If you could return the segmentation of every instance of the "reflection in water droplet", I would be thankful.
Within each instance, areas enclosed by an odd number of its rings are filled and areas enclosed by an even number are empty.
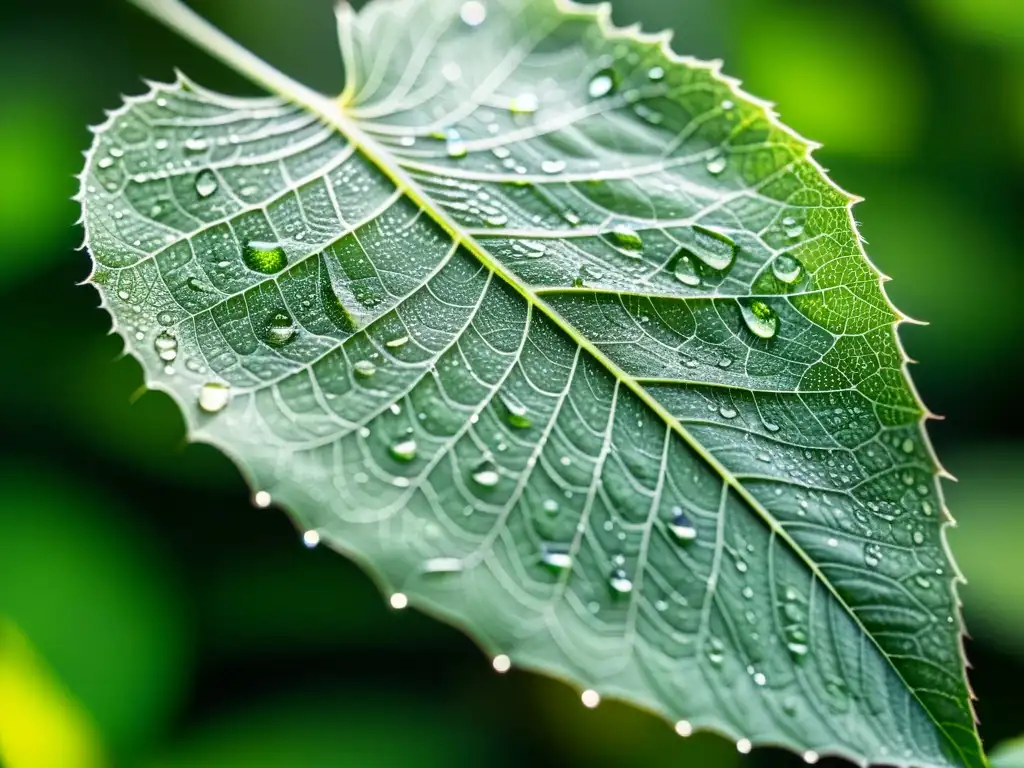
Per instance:
[[[756,300],[748,304],[741,302],[741,312],[747,328],[758,337],[764,339],[770,339],[775,336],[778,328],[778,316],[764,301]]]
[[[154,347],[160,359],[165,362],[172,362],[176,359],[178,351],[178,343],[176,337],[168,331],[163,331],[154,339]]]
[[[782,220],[782,224],[785,234],[791,239],[799,238],[804,232],[804,226],[791,216],[787,216]]]
[[[541,562],[550,569],[557,572],[565,571],[571,569],[573,564],[572,557],[567,546],[563,545],[546,545],[542,548],[541,557]]]
[[[902,449],[904,453],[908,454],[912,454],[914,451],[914,444],[912,438],[906,438],[902,444]]]
[[[701,279],[691,258],[688,250],[682,248],[676,253],[674,263],[672,267],[673,273],[678,280],[685,285],[692,287],[696,287],[700,285]]]
[[[207,413],[212,414],[222,411],[229,403],[231,396],[231,391],[229,386],[223,383],[217,382],[207,382],[200,389],[198,400],[198,405],[201,410]]]
[[[214,194],[218,190],[219,183],[215,174],[209,170],[203,170],[196,176],[195,185],[196,192],[200,197],[205,198]]]
[[[477,0],[469,0],[462,5],[460,12],[460,19],[467,25],[473,27],[480,26],[486,19],[487,13],[486,6]]]
[[[252,241],[243,246],[243,261],[250,270],[264,274],[273,274],[279,272],[287,266],[287,258],[282,247],[277,243],[262,241]]]
[[[693,523],[680,507],[673,507],[673,519],[669,524],[669,530],[678,542],[683,543],[693,541],[697,536],[697,531]]]
[[[368,377],[372,376],[376,373],[377,369],[376,365],[372,362],[368,360],[360,360],[355,363],[353,367],[357,375],[364,377]]]
[[[614,227],[609,233],[609,239],[616,245],[623,249],[630,251],[642,251],[643,247],[643,241],[641,236],[633,229],[625,225],[619,224]]]
[[[597,99],[605,96],[612,92],[615,86],[615,73],[611,70],[603,70],[593,77],[588,86],[588,93],[591,98]]]
[[[417,454],[418,447],[416,441],[410,438],[406,438],[395,442],[390,447],[390,454],[396,461],[407,462],[414,460]]]
[[[618,568],[613,571],[609,579],[609,585],[614,592],[621,595],[627,594],[631,592],[633,588],[633,584],[624,569]]]
[[[275,347],[281,347],[292,341],[296,335],[296,328],[292,319],[288,314],[282,311],[278,311],[268,318],[267,325],[265,332],[265,339],[268,344]]]
[[[773,274],[778,281],[787,285],[793,284],[799,279],[802,272],[802,265],[794,256],[788,253],[781,253],[773,260],[771,265]]]
[[[485,460],[478,465],[472,474],[473,480],[479,485],[486,488],[493,488],[500,482],[500,476],[495,465],[491,462]]]

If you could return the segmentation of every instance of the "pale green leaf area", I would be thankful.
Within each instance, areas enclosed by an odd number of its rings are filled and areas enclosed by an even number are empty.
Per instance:
[[[951,35],[970,38],[985,44],[1024,48],[1024,17],[1019,0],[919,0],[922,11],[936,22],[944,26]]]
[[[991,764],[992,768],[1024,768],[1024,738],[1019,738],[999,745],[992,753],[991,758]]]
[[[319,95],[279,73],[171,0],[141,4],[275,95],[243,100],[208,92],[183,77],[128,102],[98,129],[83,179],[85,221],[97,288],[150,387],[169,392],[182,407],[192,439],[218,445],[238,463],[262,505],[277,503],[294,515],[310,547],[322,542],[360,562],[399,609],[409,604],[462,628],[494,657],[494,667],[538,670],[571,683],[590,707],[609,697],[661,714],[683,737],[698,729],[726,734],[742,753],[759,744],[785,745],[814,763],[823,753],[890,765],[982,766],[965,676],[954,566],[945,546],[940,474],[895,331],[899,322],[851,222],[850,197],[831,184],[802,141],[714,66],[674,55],[663,38],[612,28],[606,10],[547,0],[377,0],[358,15],[343,5],[337,18],[348,83],[339,100]]]
[[[751,89],[770,96],[784,119],[796,129],[823,142],[829,152],[874,160],[889,161],[912,154],[922,135],[924,108],[919,64],[907,52],[907,46],[882,10],[872,11],[868,6],[856,11],[846,6],[830,10],[828,4],[800,2],[796,0],[740,0],[732,19],[740,34],[733,64]],[[885,116],[878,120],[863,119],[865,115]]]

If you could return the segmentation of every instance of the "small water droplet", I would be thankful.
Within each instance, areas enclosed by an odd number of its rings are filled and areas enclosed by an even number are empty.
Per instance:
[[[566,162],[561,160],[549,160],[542,162],[541,168],[544,173],[551,174],[558,174],[565,170],[566,166]]]
[[[297,330],[291,317],[285,311],[279,311],[271,315],[268,319],[264,337],[266,341],[270,346],[279,347],[285,346],[295,338]]]
[[[565,571],[571,569],[573,564],[572,557],[567,546],[561,545],[546,545],[542,548],[541,557],[541,562],[550,569],[557,572]]]
[[[408,605],[408,598],[404,593],[396,592],[391,595],[389,602],[392,608],[396,610],[400,610],[405,609]]]
[[[283,249],[279,244],[265,241],[252,241],[243,246],[243,261],[250,270],[264,274],[273,274],[279,272],[287,266],[288,261]]]
[[[597,692],[591,689],[587,689],[581,693],[581,700],[584,706],[590,709],[596,708],[600,703],[601,697]]]
[[[596,99],[601,98],[609,94],[614,90],[616,82],[615,73],[609,69],[601,71],[592,78],[588,86],[588,93],[590,97]]]
[[[203,170],[196,176],[195,183],[195,188],[198,195],[203,198],[209,197],[217,191],[219,184],[217,177],[211,170]]]
[[[718,367],[725,369],[729,368],[732,364],[732,359],[727,357],[722,357],[718,362]]]
[[[231,397],[231,391],[229,386],[223,383],[217,382],[209,382],[202,385],[199,392],[198,403],[200,409],[205,412],[211,414],[217,413],[223,410],[229,404]]]
[[[485,460],[478,465],[473,471],[472,476],[473,480],[479,485],[485,488],[493,488],[500,482],[500,476],[495,465],[490,461]]]
[[[460,17],[464,24],[471,27],[477,27],[486,20],[487,10],[483,3],[476,0],[470,0],[461,6]]]
[[[677,251],[672,269],[675,276],[679,281],[685,285],[692,287],[696,287],[700,285],[701,279],[692,260],[691,260],[689,251],[684,248]]]
[[[165,311],[158,313],[157,318],[156,317],[158,323],[163,326],[168,326],[172,324],[173,320],[173,316],[168,312]]]
[[[178,352],[178,342],[175,336],[167,331],[163,331],[154,339],[154,347],[160,359],[165,362],[172,362],[176,359]]]
[[[385,343],[385,346],[391,349],[398,349],[404,346],[409,342],[409,338],[407,335],[399,337],[390,340]]]
[[[914,443],[912,439],[908,437],[902,443],[902,449],[904,453],[908,454],[912,454],[914,451]]]
[[[445,133],[446,150],[449,157],[456,159],[466,157],[468,153],[468,148],[458,131],[454,129],[450,129]]]
[[[377,369],[376,365],[372,362],[368,360],[360,360],[355,363],[353,367],[357,375],[367,378],[372,376],[376,373]]]
[[[665,71],[663,67],[659,66],[655,66],[648,70],[648,76],[651,81],[658,82],[664,79],[665,75]]]
[[[446,81],[453,83],[461,79],[462,75],[461,67],[456,62],[447,62],[442,69],[442,75]]]
[[[271,495],[266,491],[259,491],[254,494],[253,501],[254,505],[259,508],[266,508],[270,506],[272,502]]]
[[[668,526],[669,530],[678,542],[683,543],[692,541],[696,538],[698,533],[693,523],[678,506],[672,509],[673,517]]]
[[[786,216],[782,221],[783,230],[788,238],[795,239],[801,236],[804,232],[804,226],[793,217],[791,216]]]
[[[618,224],[609,233],[609,239],[617,246],[628,251],[635,252],[643,251],[643,241],[641,236],[632,228],[622,224]]]
[[[411,438],[403,438],[393,443],[390,447],[390,454],[396,461],[409,462],[416,458],[418,448],[415,440]]]
[[[770,339],[774,337],[778,329],[778,318],[775,312],[764,301],[756,300],[749,303],[741,303],[740,308],[746,326],[753,334],[763,339]]]
[[[495,671],[501,674],[508,672],[511,668],[511,662],[510,657],[504,654],[501,654],[494,657],[492,661],[492,666]]]
[[[727,157],[723,152],[719,151],[710,157],[707,162],[706,167],[708,173],[714,176],[718,176],[724,172],[727,166]]]
[[[320,541],[320,534],[315,530],[307,530],[303,535],[303,542],[306,547],[312,549],[319,545]]]
[[[681,720],[675,723],[675,732],[680,736],[685,738],[691,736],[693,732],[693,726],[689,721]]]
[[[208,141],[200,137],[189,137],[183,142],[184,149],[189,152],[196,153],[205,151],[209,146]]]
[[[721,416],[726,419],[734,419],[737,415],[737,411],[729,406],[723,406],[718,410]]]
[[[623,595],[630,593],[633,588],[633,583],[625,571],[620,568],[616,568],[612,573],[609,579],[609,585],[616,594]]]
[[[792,254],[786,253],[781,253],[773,260],[771,265],[773,274],[778,281],[784,284],[789,285],[794,284],[800,278],[802,271],[802,265]]]
[[[737,751],[742,754],[749,754],[752,750],[752,744],[750,740],[745,738],[737,740],[736,745]]]
[[[532,93],[521,93],[509,101],[509,111],[515,114],[532,114],[536,112],[539,107],[539,101],[537,96]]]
[[[915,544],[919,545],[923,544],[924,540],[924,534],[920,531],[915,531],[913,534],[913,540]]]
[[[716,638],[711,638],[708,642],[706,652],[710,663],[715,666],[720,666],[724,660],[724,647],[721,641]]]
[[[115,163],[114,159],[108,156],[103,158],[98,161],[98,167],[102,169],[106,169],[111,167]]]
[[[560,508],[559,504],[556,500],[552,499],[548,499],[544,501],[542,506],[544,511],[545,512],[550,515],[554,515],[558,513]]]

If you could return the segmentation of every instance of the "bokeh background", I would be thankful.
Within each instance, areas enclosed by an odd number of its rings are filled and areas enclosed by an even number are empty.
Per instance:
[[[716,736],[677,739],[665,723],[613,703],[588,712],[567,687],[520,672],[497,676],[470,640],[414,611],[390,611],[365,574],[331,551],[307,551],[283,512],[255,509],[234,466],[210,447],[184,445],[182,421],[167,396],[141,392],[141,369],[125,357],[92,288],[76,285],[89,273],[72,196],[93,125],[126,94],[144,91],[140,77],[169,80],[176,65],[207,86],[247,94],[252,88],[121,0],[14,1],[0,21],[0,410],[0,762],[9,768],[422,766],[517,765],[666,766],[796,766],[793,756],[765,749],[745,758]],[[989,746],[1024,731],[1024,437],[1020,403],[1024,318],[1024,2],[1017,0],[616,0],[616,21],[676,30],[676,50],[724,61],[754,94],[776,102],[785,122],[826,146],[817,156],[841,185],[867,199],[856,209],[874,261],[894,279],[888,291],[900,308],[932,325],[902,331],[922,397],[945,420],[931,425],[938,451],[960,482],[947,488],[950,505],[960,524],[950,540],[971,585],[963,589],[981,728]],[[330,0],[194,0],[195,7],[286,71],[323,90],[341,90]]]

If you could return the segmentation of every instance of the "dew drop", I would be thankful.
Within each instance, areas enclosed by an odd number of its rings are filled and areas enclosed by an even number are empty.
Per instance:
[[[711,638],[708,643],[707,650],[707,656],[710,663],[715,666],[720,666],[724,660],[724,647],[721,641],[716,638]]]
[[[615,75],[613,71],[605,69],[600,72],[592,78],[588,86],[588,93],[590,97],[596,99],[601,98],[611,93],[615,87]]]
[[[220,412],[227,406],[231,398],[231,391],[229,386],[223,383],[217,382],[209,382],[202,385],[200,389],[198,400],[198,405],[201,410],[207,413],[212,414]]]
[[[372,376],[376,373],[377,369],[376,365],[372,362],[368,360],[360,360],[355,363],[353,367],[356,374],[362,377],[367,378]]]
[[[788,238],[795,239],[801,236],[804,232],[804,226],[791,216],[787,216],[782,221],[783,230]]]
[[[461,136],[455,129],[450,129],[445,133],[446,146],[446,150],[449,157],[456,159],[466,157],[468,153],[468,148]]]
[[[794,256],[788,253],[781,253],[772,262],[771,266],[773,274],[778,281],[784,284],[789,285],[794,284],[800,278],[802,271],[802,265]]]
[[[160,325],[167,326],[171,325],[173,321],[173,316],[168,312],[164,311],[157,314],[157,321]]]
[[[727,158],[725,154],[721,152],[719,152],[708,159],[706,166],[708,173],[714,176],[718,176],[724,172],[727,166]]]
[[[294,339],[296,335],[296,327],[291,317],[286,313],[282,311],[278,311],[269,317],[265,331],[265,340],[270,346],[277,347],[283,347]]]
[[[914,444],[912,438],[906,438],[902,443],[902,449],[904,453],[908,454],[912,454],[914,451]]]
[[[755,672],[752,679],[757,686],[762,687],[766,684],[767,680],[765,675],[760,672]]]
[[[424,562],[423,569],[428,573],[438,574],[445,573],[455,573],[460,572],[463,568],[463,564],[461,559],[454,557],[438,557],[431,558]]]
[[[587,689],[581,693],[581,700],[584,706],[590,709],[596,708],[600,703],[601,697],[597,692],[591,689]]]
[[[398,349],[406,345],[410,338],[406,335],[387,341],[385,344],[386,347],[392,349]]]
[[[815,764],[819,761],[820,757],[818,753],[814,751],[809,750],[803,753],[803,759],[805,763],[811,765]]]
[[[404,438],[393,443],[390,447],[390,454],[396,461],[405,462],[410,462],[416,458],[418,448],[415,440],[410,438]]]
[[[764,301],[756,300],[747,304],[741,302],[741,312],[747,328],[755,335],[763,339],[770,339],[775,336],[778,328],[778,316]]]
[[[205,198],[209,197],[215,193],[219,187],[219,183],[215,174],[209,170],[203,170],[196,176],[195,183],[195,189],[197,193],[201,198]]]
[[[312,549],[319,545],[320,541],[320,534],[314,530],[309,530],[303,533],[303,542],[306,547]]]
[[[637,252],[642,251],[643,247],[643,241],[641,236],[633,229],[625,225],[620,224],[615,226],[609,233],[609,237],[613,242],[617,246],[628,251]]]
[[[541,562],[548,568],[553,571],[558,572],[566,571],[572,568],[573,562],[571,554],[566,546],[558,545],[545,545],[542,550],[541,555]]]
[[[106,169],[111,167],[114,163],[114,159],[110,157],[104,157],[98,161],[98,167],[102,169]]]
[[[737,411],[730,407],[726,406],[722,406],[719,410],[721,416],[726,419],[734,419],[737,415]]]
[[[527,407],[510,395],[502,393],[501,397],[502,403],[506,411],[506,421],[515,428],[524,429],[532,426],[532,421],[529,419]]]
[[[648,76],[651,81],[658,82],[664,79],[665,75],[665,70],[660,66],[655,66],[648,70]]]
[[[494,657],[492,661],[492,666],[495,671],[501,674],[508,672],[511,668],[511,662],[510,657],[504,654],[501,654]]]
[[[509,111],[515,114],[532,114],[536,112],[539,107],[539,101],[536,95],[531,93],[522,93],[510,100],[509,105]]]
[[[913,534],[913,540],[915,544],[920,545],[924,542],[924,534],[920,531],[915,531]]]
[[[470,0],[461,6],[460,17],[464,24],[471,27],[476,27],[482,24],[486,20],[487,10],[483,3],[476,0]]]
[[[674,725],[675,732],[680,736],[685,738],[691,736],[693,732],[693,726],[689,721],[681,720]]]
[[[542,163],[541,168],[544,173],[551,174],[558,174],[565,170],[567,162],[559,160],[548,160],[543,162]]]
[[[609,585],[616,594],[623,595],[630,593],[633,588],[633,583],[624,570],[620,568],[616,568],[612,573],[609,579]]]
[[[185,150],[189,152],[196,153],[202,152],[208,149],[209,145],[208,141],[200,137],[190,137],[184,141],[183,145]]]
[[[485,488],[493,488],[500,482],[500,476],[495,465],[490,461],[485,460],[478,465],[473,471],[472,476],[473,480],[479,485]]]
[[[690,287],[696,287],[700,285],[701,279],[691,258],[689,252],[685,249],[680,249],[676,255],[673,267],[673,273],[680,282]]]
[[[159,357],[162,361],[170,363],[176,359],[178,352],[178,342],[175,336],[167,331],[163,331],[154,339],[154,347]]]
[[[552,499],[548,499],[543,502],[542,507],[544,512],[545,512],[549,515],[554,515],[558,513],[560,508],[559,504],[556,500]]]
[[[752,749],[752,744],[750,740],[745,738],[737,740],[736,745],[737,751],[742,754],[749,754]]]
[[[404,593],[396,592],[391,595],[389,601],[392,608],[396,610],[400,610],[405,609],[408,605],[408,598]]]
[[[674,515],[668,526],[669,530],[678,542],[683,543],[693,541],[697,536],[697,531],[693,523],[688,516],[686,516],[678,506],[672,509]]]
[[[284,269],[288,262],[283,249],[279,244],[265,241],[251,241],[243,247],[243,262],[251,270],[263,274],[274,274]]]

